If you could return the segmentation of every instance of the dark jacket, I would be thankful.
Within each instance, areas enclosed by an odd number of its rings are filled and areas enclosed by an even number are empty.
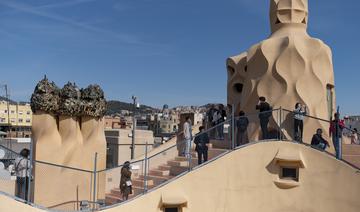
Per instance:
[[[256,110],[259,110],[260,113],[259,116],[260,119],[269,119],[272,114],[271,110],[272,110],[271,106],[266,102],[262,102],[258,105],[256,105]]]
[[[207,151],[208,149],[207,145],[205,145],[209,143],[209,138],[207,133],[200,133],[195,137],[194,142],[196,144],[195,151]]]
[[[126,183],[127,181],[131,181],[131,176],[132,172],[127,167],[123,167],[121,170],[120,188],[121,193],[126,194],[127,194],[127,195],[132,193],[132,189],[131,186],[127,186]]]
[[[320,144],[321,143],[325,144],[325,145],[329,146],[328,140],[327,142],[324,138],[323,139],[321,135],[315,134],[314,134],[312,138],[311,144],[312,146],[316,146]]]
[[[244,132],[246,131],[249,124],[249,121],[247,117],[240,117],[237,121],[237,123],[236,124],[239,132]]]
[[[219,110],[221,117],[219,121],[222,122],[224,122],[226,117],[227,117],[226,111],[223,109],[221,110]]]

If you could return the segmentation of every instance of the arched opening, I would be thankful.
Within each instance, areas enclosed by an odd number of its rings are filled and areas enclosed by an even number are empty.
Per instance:
[[[243,84],[241,83],[235,83],[233,87],[235,89],[233,90],[239,93],[242,93],[243,89]]]

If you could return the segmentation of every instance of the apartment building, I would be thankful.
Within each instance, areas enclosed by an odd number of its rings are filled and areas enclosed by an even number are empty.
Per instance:
[[[8,132],[9,130],[9,125],[11,128],[11,137],[30,137],[31,135],[32,117],[32,111],[29,103],[21,103],[9,102],[9,106],[6,101],[0,101],[0,131],[4,132]]]

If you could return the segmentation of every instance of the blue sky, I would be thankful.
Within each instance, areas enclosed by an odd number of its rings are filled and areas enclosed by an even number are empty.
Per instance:
[[[0,83],[9,85],[12,99],[28,101],[37,81],[45,74],[60,86],[69,81],[74,81],[80,86],[96,83],[102,86],[108,99],[115,99],[130,102],[132,94],[138,95],[141,103],[159,107],[167,102],[170,106],[183,105],[198,105],[210,102],[226,102],[226,78],[225,59],[246,50],[252,45],[269,36],[268,0],[88,0],[0,0],[0,74]],[[360,45],[360,2],[355,0],[336,1],[332,0],[309,0],[310,8],[309,33],[314,37],[320,38],[332,48],[336,82],[337,102],[345,114],[360,114],[359,82],[360,76],[360,59],[359,55]]]

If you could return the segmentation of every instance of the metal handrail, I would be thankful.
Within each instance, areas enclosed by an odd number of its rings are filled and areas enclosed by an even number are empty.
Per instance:
[[[22,157],[20,154],[4,146],[0,144],[0,148],[5,149],[7,151],[11,152],[11,153],[16,155],[18,157]]]
[[[77,171],[85,172],[89,173],[93,173],[93,171],[82,169],[74,167],[66,166],[52,163],[43,161],[35,160],[33,160],[33,162],[47,165],[52,166],[58,167],[61,168],[69,169]]]
[[[234,116],[232,115],[228,117],[228,119],[194,135],[193,138],[206,134],[216,129],[220,126],[227,124],[234,124],[233,120],[244,117],[253,117],[254,115],[258,115],[262,113],[267,113],[281,110],[280,111],[281,114],[283,110],[284,111],[289,112],[294,114],[294,112],[288,109],[276,108],[278,109],[273,109],[269,111],[260,112],[256,113],[250,113],[243,116]],[[89,173],[97,174],[103,172],[112,170],[123,167],[123,165],[119,165],[108,169],[96,170],[88,170],[72,167],[66,166],[38,160],[34,160],[33,162],[57,167],[79,171]],[[222,157],[227,154],[236,150],[242,148],[259,143],[270,141],[268,140],[260,139],[257,141],[242,145],[234,148],[228,149],[226,151],[219,155],[202,164],[195,167],[197,169],[210,163],[215,160]],[[155,157],[164,153],[186,142],[183,140],[175,144],[170,146],[153,155],[136,161],[133,161],[129,164],[134,164],[148,160],[150,160]],[[178,178],[192,171],[194,169],[189,169],[183,172],[182,174],[178,175],[170,180],[168,180],[149,190],[145,189],[150,192],[169,183]],[[329,123],[331,121],[308,115],[304,115],[304,117],[311,118]],[[360,170],[359,168],[344,160],[339,160],[349,165],[358,170]],[[4,149],[19,155],[19,154],[8,148],[1,145],[0,144],[0,148],[4,148]],[[281,125],[284,120],[275,118],[277,117],[275,115],[274,119],[279,120],[279,125]],[[304,143],[297,143],[305,146],[312,147],[310,144]],[[322,151],[325,153],[333,157],[335,156],[327,151]],[[105,209],[116,206],[112,205],[102,208]],[[175,136],[180,136],[184,133],[180,132]],[[128,201],[126,201],[115,205],[123,204]],[[129,200],[129,201],[135,199],[133,198]],[[348,128],[350,131],[354,131]],[[145,176],[148,173],[144,173]],[[138,195],[138,197],[142,195]]]
[[[320,118],[318,118],[314,116],[306,115],[307,114],[303,115],[303,116],[314,119],[322,121],[329,123],[331,123],[331,120],[327,120]],[[356,132],[354,130],[345,126],[344,129],[346,129],[352,132]],[[295,114],[295,112],[287,109],[282,109],[285,111],[289,112],[293,114]],[[360,132],[358,132],[357,133],[360,137]]]
[[[309,116],[311,115],[304,114],[303,116],[310,118],[311,118],[322,121],[329,123],[332,121],[320,118],[313,116]],[[287,109],[282,109],[285,111],[289,112],[293,114],[295,114],[295,112]]]

